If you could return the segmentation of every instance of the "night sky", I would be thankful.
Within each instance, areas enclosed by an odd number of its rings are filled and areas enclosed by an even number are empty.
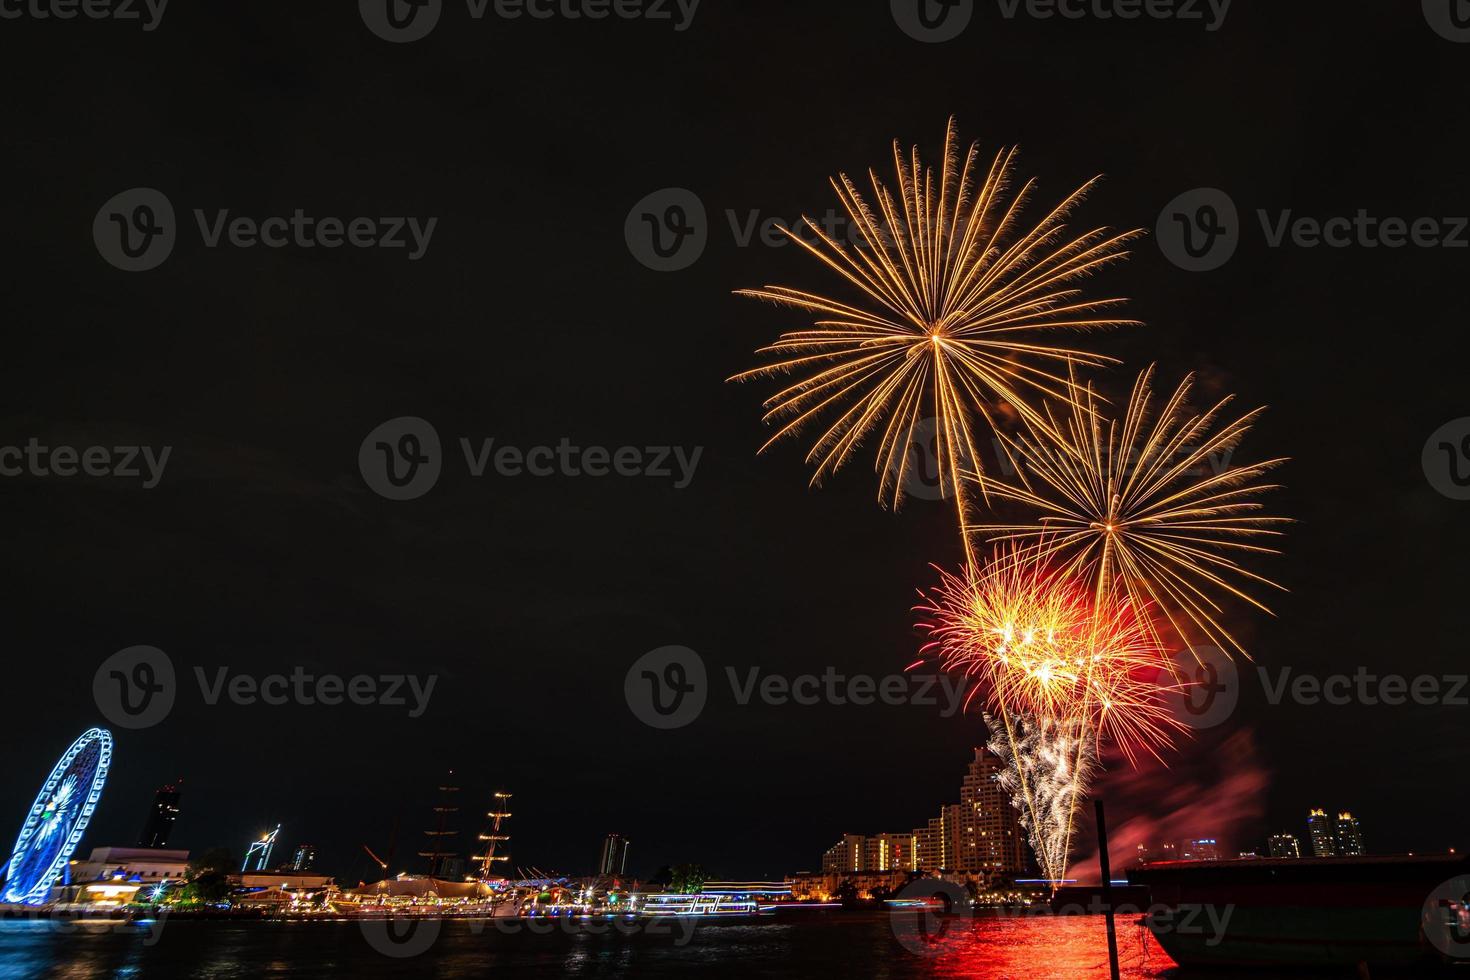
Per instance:
[[[1470,214],[1470,168],[1463,141],[1470,49],[1433,31],[1417,3],[1235,2],[1216,31],[1197,20],[1008,17],[986,0],[958,40],[922,44],[899,29],[887,3],[704,1],[684,31],[668,20],[474,19],[453,0],[428,38],[396,45],[370,33],[352,3],[171,4],[159,24],[23,18],[0,24],[0,69],[8,83],[5,313],[9,347],[0,446],[172,446],[163,478],[4,476],[7,736],[0,745],[0,833],[12,834],[56,755],[92,724],[114,729],[115,767],[83,847],[134,843],[157,784],[185,779],[174,847],[233,849],[280,821],[283,850],[310,840],[343,881],[370,876],[363,843],[413,871],[433,785],[455,768],[470,836],[495,787],[512,790],[514,863],[587,873],[607,831],[632,838],[632,871],[696,861],[718,877],[764,877],[811,869],[842,832],[908,831],[956,800],[981,722],[926,706],[737,705],[725,671],[890,675],[914,659],[914,591],[960,557],[949,506],[917,499],[895,515],[876,505],[870,454],[815,491],[796,442],[759,456],[763,386],[724,383],[801,315],[730,295],[767,282],[841,291],[795,247],[741,246],[731,223],[822,214],[835,204],[827,176],[888,165],[893,137],[937,156],[948,115],[986,150],[1019,143],[1021,173],[1039,179],[1038,207],[1104,172],[1077,225],[1148,228],[1132,259],[1090,284],[1147,324],[1088,341],[1126,364],[1101,378],[1115,396],[1151,361],[1166,385],[1195,370],[1203,393],[1271,407],[1236,458],[1292,457],[1270,506],[1295,520],[1283,557],[1253,566],[1289,587],[1269,616],[1230,613],[1260,665],[1300,673],[1464,674],[1470,504],[1437,492],[1420,460],[1432,432],[1469,414],[1465,231],[1458,247],[1271,247],[1259,216],[1449,218]],[[1181,749],[1166,774],[1113,767],[1098,787],[1122,821],[1163,815],[1251,784],[1258,794],[1169,827],[1251,848],[1270,831],[1302,832],[1309,806],[1353,809],[1376,853],[1463,846],[1465,706],[1272,705],[1246,665],[1235,715]],[[205,247],[193,210],[263,219],[300,210],[313,217],[437,217],[428,249]],[[437,675],[429,707],[206,704],[194,671],[265,674]],[[693,478],[469,475],[458,443],[700,448]],[[699,652],[713,685],[703,715],[677,732],[644,726],[624,701],[624,675],[640,655],[671,644]],[[357,466],[364,436],[401,415],[429,419],[443,442],[443,475],[423,497],[393,502],[371,491]],[[1223,189],[1239,208],[1239,251],[1215,271],[1186,272],[1162,254],[1153,232],[1166,203],[1201,186]],[[142,643],[166,651],[179,677],[173,711],[143,731],[110,724],[93,696],[93,675],[113,652]],[[130,187],[157,188],[178,214],[177,243],[157,269],[126,273],[103,260],[92,234],[99,207]],[[629,251],[624,221],[640,198],[672,186],[696,193],[707,213],[708,248],[688,269],[654,272]]]

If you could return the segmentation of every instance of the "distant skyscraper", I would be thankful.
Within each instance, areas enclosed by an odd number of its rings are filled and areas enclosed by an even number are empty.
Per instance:
[[[915,833],[882,833],[868,836],[848,834],[824,853],[822,865],[824,874],[847,874],[857,872],[892,871],[905,871],[916,869],[918,838]]]
[[[1002,768],[999,760],[985,749],[977,749],[962,783],[959,803],[940,806],[939,815],[908,833],[884,833],[868,836],[849,834],[823,854],[822,867],[825,874],[919,870],[993,874],[1014,874],[1026,871],[1024,841],[1017,814],[995,778]]]
[[[1019,873],[1024,869],[1024,844],[1017,812],[996,779],[1002,768],[1000,761],[986,749],[977,748],[961,787],[956,848],[957,865],[953,871]]]
[[[316,858],[316,850],[314,845],[303,843],[298,845],[293,858],[292,869],[299,872],[310,870]]]
[[[630,845],[630,841],[619,833],[609,833],[604,840],[599,861],[598,874],[603,875],[623,875],[626,871],[627,857]]]
[[[863,862],[865,858],[865,839],[862,835],[845,834],[839,842],[825,852],[822,865],[824,873],[833,873],[838,874],[863,870]]]
[[[948,870],[954,866],[959,807],[955,804],[940,807],[939,815],[928,820],[926,826],[914,830],[916,857],[916,865],[920,870],[929,871]]]
[[[1336,820],[1334,839],[1338,856],[1363,856],[1365,853],[1359,821],[1349,812],[1344,811],[1339,813]]]
[[[140,847],[149,848],[165,848],[171,831],[180,811],[180,790],[174,785],[165,785],[157,790],[153,804],[138,842]]]
[[[884,833],[864,838],[864,870],[872,871],[913,870],[915,839],[913,833]]]
[[[1318,808],[1310,811],[1307,823],[1313,856],[1319,858],[1336,856],[1335,838],[1336,829],[1335,821],[1326,814],[1324,810]]]
[[[1287,833],[1273,835],[1268,839],[1269,855],[1273,858],[1301,858],[1300,844],[1295,835]]]
[[[246,871],[263,871],[270,870],[270,859],[281,828],[279,823],[275,828],[250,844],[241,870]],[[254,867],[250,866],[254,861]]]
[[[1186,839],[1180,845],[1179,860],[1198,861],[1212,861],[1221,860],[1217,838],[1201,838],[1199,839]]]

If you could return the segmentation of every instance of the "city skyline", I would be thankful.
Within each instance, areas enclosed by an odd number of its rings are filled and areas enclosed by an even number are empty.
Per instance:
[[[1235,12],[1220,32],[1152,20],[1001,18],[990,5],[959,40],[917,42],[882,3],[836,15],[818,5],[705,4],[688,32],[625,22],[446,22],[422,43],[385,43],[350,9],[213,4],[145,35],[109,23],[8,21],[17,80],[44,62],[85,64],[14,107],[18,270],[4,286],[18,328],[6,403],[0,490],[10,514],[11,741],[0,747],[0,814],[24,812],[49,762],[89,725],[114,731],[117,768],[86,843],[133,843],[158,786],[187,779],[170,848],[237,848],[279,824],[346,877],[372,873],[363,844],[407,864],[443,770],[456,769],[466,797],[515,788],[517,860],[587,868],[609,827],[629,835],[635,871],[696,860],[730,878],[758,880],[810,866],[844,829],[899,833],[936,816],[982,736],[974,705],[890,704],[766,699],[761,681],[903,677],[923,640],[911,627],[915,591],[964,559],[952,502],[927,485],[896,512],[878,507],[871,452],[812,488],[803,446],[764,444],[760,402],[774,391],[724,380],[756,362],[752,351],[810,318],[730,295],[767,282],[826,290],[830,278],[776,229],[838,208],[828,178],[889,166],[893,138],[936,158],[950,116],[990,154],[1011,144],[1041,206],[1100,174],[1079,221],[1147,232],[1089,293],[1125,297],[1134,326],[1073,338],[1122,366],[1093,373],[1115,406],[1150,363],[1172,384],[1194,371],[1198,401],[1270,406],[1238,453],[1241,464],[1287,454],[1272,512],[1296,518],[1285,554],[1261,572],[1290,590],[1227,624],[1254,656],[1222,670],[1221,719],[1182,738],[1166,773],[1109,758],[1095,788],[1117,827],[1184,811],[1236,772],[1258,773],[1227,826],[1136,828],[1142,836],[1265,840],[1315,806],[1352,807],[1371,853],[1443,851],[1457,841],[1458,795],[1440,777],[1457,769],[1464,657],[1457,623],[1470,531],[1452,479],[1425,471],[1467,408],[1453,366],[1465,362],[1470,299],[1456,288],[1463,249],[1360,243],[1355,215],[1413,221],[1463,213],[1466,162],[1443,125],[1465,54],[1411,10],[1380,4],[1345,17],[1320,3]],[[695,651],[705,666],[705,705],[683,728],[655,728],[629,708],[624,682],[638,658],[670,645]],[[138,187],[163,195],[178,221],[173,251],[157,268],[127,272],[100,252],[93,226],[110,201]],[[422,418],[438,438],[438,480],[414,499],[392,499],[362,474],[383,425]],[[228,231],[300,212],[315,222],[401,219],[401,248],[236,246]],[[1220,191],[1234,212],[1233,252],[1207,270],[1180,259],[1175,208],[1205,188]],[[676,207],[703,232],[675,270],[629,245],[628,228]],[[171,682],[172,704],[124,729],[98,703],[118,692],[113,672],[142,691]],[[1319,44],[1324,19],[1391,63],[1359,78]],[[824,54],[774,73],[751,58],[770,39],[822,38]],[[979,95],[975,63],[1030,80],[1013,99]],[[892,73],[852,72],[842,100],[830,90],[834,67],[878,51]],[[170,674],[103,665],[140,644],[167,655]],[[1396,385],[1383,349],[1359,340],[1392,329],[1406,350]],[[1407,695],[1360,697],[1358,673],[1410,682]],[[1355,238],[1339,248],[1297,232],[1342,218]],[[90,448],[139,476],[87,475]],[[1339,85],[1283,100],[1282,90],[1317,76]],[[1420,675],[1441,683],[1435,704],[1410,701]],[[1341,136],[1356,125],[1383,135],[1349,151]],[[496,97],[537,79],[534,105]],[[976,519],[1003,522],[1014,514],[976,499]],[[375,701],[353,702],[356,677],[370,679]],[[464,841],[483,828],[465,803]]]
[[[787,867],[772,870],[774,875],[822,872],[929,869],[964,872],[1034,872],[1034,861],[1020,832],[1016,811],[994,781],[1000,763],[982,747],[974,747],[961,784],[959,804],[941,804],[938,815],[910,832],[847,833],[816,862],[797,860]],[[1312,807],[1303,815],[1302,832],[1264,830],[1254,837],[1248,829],[1229,840],[1186,837],[1138,845],[1134,860],[1213,860],[1234,855],[1234,849],[1261,845],[1261,857],[1338,857],[1367,855],[1360,819],[1350,811]],[[482,867],[484,845],[491,837],[472,828],[479,804],[502,808],[511,796],[498,790],[487,790],[483,801],[468,801],[469,814],[461,818],[455,773],[437,779],[423,813],[405,815],[411,823],[429,821],[431,828],[421,833],[428,849],[406,858],[400,850],[388,873],[418,875],[437,870],[440,877],[457,880]],[[181,813],[182,779],[156,789],[137,844],[121,846],[176,850],[166,844]],[[248,863],[266,861],[283,869],[296,867],[304,853],[309,865],[319,861],[315,844],[288,836],[284,845],[291,857],[272,861],[279,834],[290,827],[282,823],[249,834],[240,849]],[[619,833],[604,834],[596,862],[559,868],[563,873],[624,874],[645,879],[670,866],[671,862],[628,870],[629,838]],[[377,865],[377,856],[366,848],[337,858],[350,873]],[[236,847],[230,841],[206,841],[183,849],[197,854],[222,848],[232,852]],[[990,843],[991,860],[961,861],[954,858],[983,845],[982,837]],[[1396,853],[1445,853],[1457,850],[1455,843],[1432,843]],[[88,830],[83,847],[120,846]],[[161,834],[163,841],[155,846],[144,842]],[[1115,860],[1128,861],[1129,855],[1115,851]],[[617,864],[618,871],[607,871],[609,859]],[[698,854],[685,855],[692,860],[703,861]],[[494,835],[498,841],[509,841],[509,836]]]

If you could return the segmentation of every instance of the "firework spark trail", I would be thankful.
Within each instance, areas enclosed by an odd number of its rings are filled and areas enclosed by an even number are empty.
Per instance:
[[[843,279],[855,293],[854,304],[782,285],[737,292],[822,317],[809,328],[788,332],[762,351],[776,362],[735,376],[731,381],[795,374],[797,380],[765,401],[765,422],[780,426],[761,450],[822,420],[806,459],[815,466],[813,486],[842,466],[866,437],[876,434],[880,502],[900,507],[909,466],[907,449],[927,412],[935,419],[935,449],[942,493],[953,493],[962,530],[968,528],[963,470],[976,466],[975,416],[995,431],[995,413],[1002,402],[1039,430],[1048,424],[1032,399],[1076,400],[1073,366],[1115,363],[1111,358],[1050,343],[1047,334],[1136,324],[1108,313],[1122,298],[1084,299],[1076,283],[1128,254],[1124,247],[1137,233],[1096,228],[1073,236],[1065,221],[1096,181],[1088,181],[1027,230],[1021,231],[1023,206],[1035,188],[1032,180],[1010,195],[1016,149],[1001,150],[983,172],[976,144],[961,152],[954,119],[949,120],[940,172],[924,166],[916,147],[907,155],[894,143],[895,194],[870,169],[871,203],[845,174],[831,182],[859,240],[852,247],[840,244],[809,218],[803,218],[815,241],[791,232],[792,240]],[[987,477],[976,473],[982,493]]]
[[[975,534],[1034,547],[1039,558],[1064,561],[1070,569],[1093,583],[1099,597],[1118,584],[1140,605],[1151,605],[1162,613],[1183,647],[1203,642],[1249,654],[1220,620],[1228,598],[1271,612],[1247,590],[1251,583],[1281,589],[1278,584],[1243,567],[1238,558],[1280,553],[1270,545],[1288,519],[1263,515],[1258,495],[1278,487],[1261,482],[1264,475],[1286,460],[1276,459],[1243,466],[1231,465],[1230,457],[1263,409],[1217,425],[1230,397],[1199,414],[1185,410],[1193,379],[1187,376],[1160,409],[1152,395],[1153,367],[1137,378],[1122,421],[1104,422],[1090,385],[1063,419],[1050,414],[1045,425],[1027,424],[1025,432],[1008,440],[1021,463],[1019,484],[989,480],[989,492],[997,498],[1019,502],[1040,515],[1030,523],[978,525]]]
[[[1086,731],[1118,745],[1130,762],[1142,751],[1158,757],[1178,727],[1164,700],[1172,689],[1172,664],[1155,640],[1148,606],[1141,607],[1126,592],[1109,590],[1098,602],[1085,582],[1067,571],[1053,571],[1032,547],[999,546],[983,568],[964,567],[958,574],[939,569],[940,581],[915,609],[928,640],[920,652],[920,662],[935,658],[943,668],[978,681],[973,693],[984,691],[992,711],[1047,717],[1086,718]]]
[[[935,419],[934,447],[941,495],[952,493],[967,564],[974,567],[964,470],[979,463],[974,434],[977,417],[996,432],[996,413],[1003,402],[1039,429],[1047,424],[1030,400],[1049,396],[1075,403],[1075,367],[1113,363],[1111,358],[1046,342],[1053,331],[1080,331],[1136,324],[1108,313],[1122,299],[1084,299],[1078,282],[1128,254],[1125,247],[1138,231],[1114,234],[1101,227],[1073,236],[1066,220],[1096,181],[1088,181],[1023,232],[1022,213],[1034,182],[1010,194],[1016,149],[1003,150],[984,168],[974,143],[962,155],[953,118],[949,121],[939,175],[923,165],[916,147],[906,156],[895,141],[896,196],[869,170],[872,204],[845,174],[831,182],[859,240],[850,248],[838,243],[809,218],[804,220],[816,243],[794,234],[795,242],[846,282],[857,298],[852,303],[781,285],[739,293],[819,316],[810,328],[788,332],[763,351],[775,361],[731,380],[794,375],[796,380],[766,400],[765,422],[779,426],[762,450],[815,424],[822,426],[807,455],[814,485],[843,465],[865,438],[877,433],[878,500],[899,508],[911,464],[907,450],[926,413]]]
[[[912,464],[907,450],[926,415],[932,415],[940,494],[953,496],[966,558],[964,572],[941,584],[960,599],[982,574],[973,549],[987,535],[1018,543],[1008,561],[1037,575],[1059,554],[1066,588],[1051,596],[1052,576],[1008,583],[1040,616],[1067,621],[1063,632],[1030,633],[1032,642],[971,635],[971,650],[1005,650],[1001,658],[963,658],[963,628],[935,639],[956,668],[985,674],[991,693],[986,721],[1008,760],[1009,787],[1030,822],[1033,844],[1055,878],[1065,871],[1073,818],[1103,740],[1116,742],[1129,757],[1168,745],[1172,721],[1160,704],[1172,666],[1148,676],[1163,647],[1151,610],[1160,610],[1181,637],[1186,626],[1240,648],[1219,623],[1218,595],[1232,594],[1261,605],[1231,580],[1241,576],[1272,585],[1235,563],[1241,552],[1271,552],[1257,537],[1278,533],[1258,511],[1259,477],[1277,461],[1196,477],[1197,468],[1235,447],[1256,413],[1212,431],[1224,402],[1203,415],[1185,418],[1186,381],[1149,426],[1151,370],[1138,380],[1121,427],[1101,423],[1100,398],[1076,380],[1076,369],[1116,363],[1110,358],[1052,343],[1052,334],[1135,324],[1110,312],[1122,299],[1085,299],[1079,282],[1123,257],[1135,232],[1067,231],[1067,219],[1095,182],[1085,183],[1030,227],[1021,218],[1034,183],[1010,193],[1016,150],[1003,150],[985,167],[974,144],[962,153],[951,119],[938,172],[894,144],[895,193],[869,170],[870,199],[844,174],[831,181],[858,240],[844,246],[807,218],[811,239],[792,232],[794,241],[846,283],[850,302],[780,285],[738,293],[816,315],[811,327],[788,332],[761,352],[773,362],[731,380],[791,376],[790,383],[765,401],[765,421],[777,429],[762,449],[816,427],[807,456],[814,486],[842,467],[866,439],[875,438],[879,502],[899,508]],[[1037,508],[1037,523],[970,527],[968,481],[981,492]],[[983,422],[995,436],[1020,485],[995,480],[981,469],[975,434]],[[995,423],[1006,406],[1021,420],[1023,434],[1009,438]],[[990,563],[1004,579],[1006,560]]]
[[[1060,879],[1065,873],[1075,815],[1086,793],[1103,742],[1116,744],[1132,762],[1141,751],[1158,757],[1180,727],[1167,710],[1165,696],[1173,690],[1171,663],[1153,643],[1147,608],[1140,610],[1126,593],[1109,593],[1098,603],[1085,583],[1064,573],[1053,573],[1034,551],[1014,545],[998,549],[983,570],[968,564],[959,575],[940,570],[940,582],[916,609],[929,639],[919,660],[935,658],[943,668],[977,680],[972,693],[985,693],[985,721],[992,735],[990,748],[1006,763],[1002,784],[1021,813],[1032,845],[1049,879]]]
[[[1094,583],[1097,609],[1114,587],[1127,592],[1137,604],[1158,607],[1183,647],[1203,641],[1249,654],[1222,622],[1222,599],[1233,597],[1270,613],[1238,580],[1282,588],[1241,566],[1238,557],[1278,552],[1264,542],[1279,536],[1285,519],[1263,515],[1257,496],[1273,487],[1260,479],[1284,459],[1234,467],[1228,459],[1263,410],[1259,409],[1217,426],[1230,397],[1195,415],[1185,409],[1194,379],[1188,375],[1161,408],[1154,407],[1152,366],[1137,377],[1122,422],[1104,422],[1090,385],[1062,420],[1050,415],[1044,427],[1028,423],[1025,432],[1010,440],[1014,454],[1022,460],[1021,486],[993,481],[989,489],[998,498],[1023,503],[1041,515],[1031,524],[989,525],[975,529],[994,540],[1029,546],[1041,560],[1065,559],[1069,570]],[[1150,618],[1156,647],[1165,641]]]
[[[1020,813],[1020,820],[1046,879],[1059,883],[1065,878],[1071,850],[1071,828],[1094,771],[1095,756],[1092,741],[1082,730],[1083,720],[1018,715],[1011,724],[1014,731],[1010,737],[993,736],[987,747],[1005,764],[998,781]],[[982,717],[991,732],[1003,731],[1007,725],[987,712]],[[1022,785],[1029,786],[1029,795],[1021,792]]]

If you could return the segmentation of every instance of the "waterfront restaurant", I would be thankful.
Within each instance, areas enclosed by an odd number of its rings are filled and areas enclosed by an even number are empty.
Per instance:
[[[94,848],[87,860],[71,860],[67,869],[69,883],[63,887],[61,901],[65,904],[96,908],[112,908],[130,904],[141,889],[156,893],[165,885],[184,880],[189,851],[128,847],[100,847]]]

